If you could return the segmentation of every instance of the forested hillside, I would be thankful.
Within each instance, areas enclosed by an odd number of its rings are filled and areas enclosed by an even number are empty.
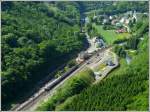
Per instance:
[[[121,66],[113,72],[109,74],[109,76],[105,79],[94,85],[88,88],[79,94],[67,99],[65,102],[56,107],[56,110],[72,110],[72,111],[76,110],[80,111],[85,110],[95,111],[102,110],[112,110],[110,111],[115,110],[115,111],[122,110],[139,110],[144,111],[148,110],[148,85],[149,65],[148,58],[149,60],[148,51],[148,38],[149,40],[148,33],[148,18],[143,17],[133,28],[132,26],[132,30],[134,30],[135,36],[131,37],[131,39],[127,40],[127,44],[123,46],[121,46],[121,49],[116,50],[117,54],[121,57],[123,57],[122,60],[124,60],[124,56],[122,56],[126,51],[128,49],[132,50],[136,50],[137,53],[133,56],[131,57],[133,58],[130,64],[129,65],[127,64],[121,63]],[[142,38],[142,40],[140,39],[138,38]]]
[[[35,82],[47,75],[47,72],[49,72],[70,59],[73,55],[83,48],[83,37],[80,33],[80,25],[79,21],[80,17],[80,13],[78,9],[78,4],[75,3],[63,2],[7,2],[2,2],[2,62],[2,104],[2,108],[7,103],[14,100],[20,95],[27,90],[32,87]]]
[[[106,1],[89,1],[85,2],[81,1],[79,2],[73,1],[69,2],[51,1],[46,2],[42,1],[31,2],[3,1],[1,4],[1,50],[2,48],[1,59],[2,62],[1,67],[1,86],[2,110],[8,110],[27,100],[28,97],[33,95],[27,95],[34,89],[44,85],[38,85],[41,80],[61,66],[67,64],[76,58],[78,53],[86,49],[88,45],[85,37],[87,32],[90,37],[100,37],[107,45],[109,40],[114,49],[112,50],[120,57],[120,67],[111,72],[104,80],[92,85],[94,81],[94,75],[92,71],[88,69],[89,70],[79,73],[77,77],[72,78],[65,83],[54,96],[49,98],[47,102],[40,105],[36,110],[70,110],[74,111],[81,110],[88,111],[105,110],[148,110],[148,72],[149,68],[148,57],[148,43],[149,23],[147,14],[148,10],[148,2]],[[108,19],[112,15],[116,16],[119,15],[117,21],[120,22],[121,15],[128,11],[137,11],[142,17],[132,24],[128,24],[132,32],[128,32],[129,38],[117,39],[116,35],[121,35],[124,37],[123,33],[116,33],[111,25],[101,26],[105,18],[97,19],[92,19],[97,16],[107,16]],[[59,71],[55,75],[53,73],[49,79],[49,81],[53,78],[61,75],[64,73]],[[132,60],[130,64],[125,63],[125,59],[127,55],[131,56]],[[88,18],[89,22],[86,23],[86,17]],[[109,31],[109,35],[104,35],[108,33]]]
[[[141,110],[143,111],[148,110],[148,62],[148,58],[147,53],[143,53],[145,54],[138,55],[130,66],[121,69],[123,69],[117,75],[114,73],[112,73],[116,75],[111,78],[109,78],[98,83],[99,84],[94,85],[86,90],[80,94],[67,99],[65,102],[57,107],[56,110],[68,110],[73,111],[78,110],[83,111],[88,110],[92,111],[105,110],[117,110],[115,111],[124,110]]]
[[[147,2],[141,1],[137,2],[131,1],[132,2],[124,1],[88,1],[86,2],[81,2],[81,3],[84,8],[84,12],[89,13],[89,14],[95,12],[98,14],[107,14],[111,15],[116,14],[123,13],[130,10],[135,10],[139,12],[144,12],[148,11],[148,7]]]

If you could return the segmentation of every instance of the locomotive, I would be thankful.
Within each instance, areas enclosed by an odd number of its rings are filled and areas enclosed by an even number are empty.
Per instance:
[[[48,91],[55,87],[57,84],[63,80],[72,73],[79,67],[79,65],[75,65],[75,66],[70,69],[72,70],[69,70],[69,71],[65,73],[59,78],[54,82],[52,84],[45,88],[45,91]]]

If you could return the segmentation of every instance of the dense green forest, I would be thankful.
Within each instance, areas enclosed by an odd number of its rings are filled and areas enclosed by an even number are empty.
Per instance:
[[[47,110],[55,110],[56,106],[64,102],[67,98],[72,96],[76,94],[78,94],[83,90],[88,87],[95,81],[94,76],[94,75],[93,71],[87,68],[85,68],[85,69],[81,71],[78,73],[76,73],[76,75],[72,77],[68,80],[60,87],[59,88],[54,95],[51,96],[47,101],[42,103],[37,109],[38,110],[46,111]]]
[[[2,110],[7,110],[11,108],[13,104],[17,104],[19,100],[32,90],[38,82],[60,66],[75,58],[79,52],[85,49],[85,35],[81,31],[81,23],[80,19],[87,14],[92,18],[95,11],[95,9],[97,14],[106,14],[111,15],[125,12],[131,10],[135,10],[139,12],[148,12],[148,2],[102,2],[98,1],[94,2],[54,2],[21,2],[3,1],[1,4],[1,47],[2,51],[1,58],[2,62],[1,67],[1,86]],[[129,110],[146,110],[148,106],[147,98],[148,92],[147,86],[148,80],[148,34],[148,21],[147,17],[143,17],[136,25],[131,26],[132,32],[132,39],[126,40],[127,44],[123,46],[116,46],[113,51],[122,58],[124,58],[126,54],[126,50],[131,50],[129,49],[137,50],[137,53],[131,64],[127,66],[120,67],[120,71],[111,73],[112,77],[90,87],[87,87],[92,83],[93,79],[90,81],[88,76],[84,77],[85,74],[92,73],[88,71],[81,77],[76,77],[67,84],[62,87],[67,89],[65,90],[61,89],[61,93],[55,95],[59,97],[47,100],[51,103],[42,105],[38,110]],[[97,30],[93,28],[89,23],[86,27],[90,35],[98,36],[101,37]],[[73,83],[77,84],[74,89],[72,87]],[[67,93],[68,89],[73,92]],[[145,39],[141,41],[141,37]],[[141,99],[137,99],[138,95]],[[55,77],[53,74],[51,77]]]
[[[58,2],[54,3],[44,2],[2,2],[2,62],[2,102],[3,106],[10,101],[14,100],[17,96],[21,94],[29,88],[32,88],[31,84],[32,86],[36,82],[41,78],[47,75],[47,71],[48,73],[63,63],[67,61],[75,54],[80,51],[83,47],[83,37],[80,33],[80,22],[79,24],[80,13],[78,9],[78,4],[74,3],[66,2]]]
[[[100,1],[102,2],[96,1],[88,1],[86,2],[81,2],[83,8],[85,13],[88,14],[94,14],[92,13],[96,12],[96,14],[106,14],[111,15],[116,14],[123,13],[130,10],[135,10],[139,12],[148,12],[148,7],[147,2],[143,1],[136,2],[132,1],[128,2],[129,1]]]

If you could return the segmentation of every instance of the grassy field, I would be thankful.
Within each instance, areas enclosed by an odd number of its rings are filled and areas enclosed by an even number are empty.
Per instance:
[[[98,72],[102,70],[106,67],[106,65],[102,63],[103,64],[101,64],[93,69],[95,70],[93,71]]]
[[[116,40],[126,38],[130,36],[130,34],[128,33],[121,33],[119,34],[115,33],[115,30],[103,30],[102,25],[98,25],[94,24],[92,25],[97,29],[98,33],[100,33],[104,38],[108,45],[109,44],[110,45],[111,44]]]
[[[126,51],[128,55],[128,56],[133,57],[137,54],[137,51],[135,50],[126,50]]]

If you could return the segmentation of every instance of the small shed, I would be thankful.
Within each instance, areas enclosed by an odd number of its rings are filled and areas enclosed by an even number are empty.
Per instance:
[[[88,58],[88,53],[87,53],[83,51],[79,53],[77,59],[76,57],[76,62],[79,63],[83,62],[84,60]]]

